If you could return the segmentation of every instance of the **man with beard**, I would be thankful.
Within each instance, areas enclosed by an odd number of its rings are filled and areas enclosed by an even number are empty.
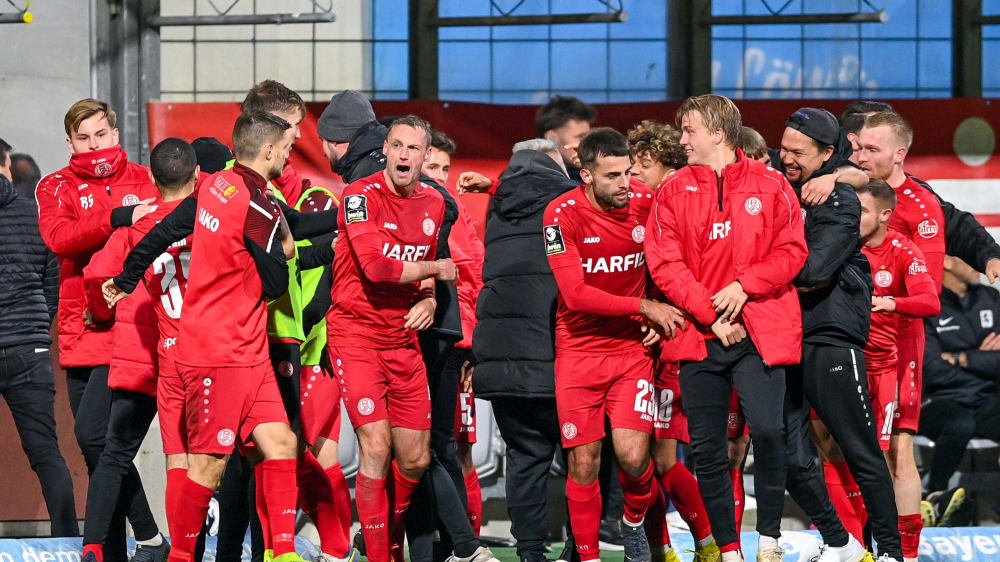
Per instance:
[[[536,132],[539,138],[544,138],[554,143],[566,165],[569,177],[578,183],[582,183],[580,172],[582,165],[576,149],[589,132],[596,115],[595,109],[577,98],[557,95],[537,111],[535,120]]]
[[[832,194],[820,205],[802,206],[809,257],[795,281],[802,309],[803,349],[801,364],[787,369],[785,414],[788,454],[788,488],[793,498],[800,504],[819,529],[826,544],[820,560],[860,561],[867,555],[859,541],[847,533],[831,503],[816,462],[807,429],[811,405],[821,421],[847,454],[847,463],[827,463],[828,480],[838,479],[849,468],[861,487],[862,495],[872,511],[872,530],[880,551],[898,560],[901,555],[891,492],[891,478],[872,430],[871,405],[862,387],[866,384],[863,352],[869,332],[871,285],[868,265],[860,251],[859,227],[862,208],[852,186],[838,181]],[[834,116],[824,109],[801,108],[789,117],[781,141],[777,164],[799,196],[804,182],[833,173],[847,162],[852,148]]]

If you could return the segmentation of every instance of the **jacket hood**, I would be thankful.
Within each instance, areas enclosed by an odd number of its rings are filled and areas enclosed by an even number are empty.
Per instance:
[[[352,172],[359,162],[374,150],[381,150],[387,135],[388,129],[377,121],[372,121],[361,127],[349,143],[348,150],[337,162],[332,171],[346,179],[353,176]]]
[[[0,207],[7,206],[18,196],[18,192],[11,182],[4,176],[0,175]]]
[[[530,216],[543,210],[552,198],[578,185],[576,181],[571,180],[551,157],[541,152],[532,150],[523,150],[513,155],[507,168],[500,177],[500,184],[492,202],[493,212],[505,219],[518,219]]]
[[[809,179],[811,179],[832,173],[839,167],[846,164],[851,165],[849,159],[853,152],[852,145],[841,129],[832,155],[819,169],[815,171]],[[785,175],[785,169],[780,157],[780,149],[773,148],[768,150],[771,166]],[[790,182],[793,188],[797,190],[806,182]]]

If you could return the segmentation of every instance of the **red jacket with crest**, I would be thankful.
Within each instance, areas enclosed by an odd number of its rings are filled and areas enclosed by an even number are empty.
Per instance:
[[[701,283],[701,252],[711,231],[712,206],[721,203],[731,208],[732,260],[737,279],[749,297],[742,310],[740,319],[765,362],[771,366],[800,363],[802,333],[801,312],[797,294],[791,282],[803,266],[808,254],[798,199],[783,175],[768,166],[747,158],[738,150],[738,161],[724,168],[720,177],[708,166],[693,165],[682,168],[665,179],[658,189],[647,228],[645,250],[650,272],[657,285],[671,302],[689,314],[694,319],[676,339],[665,343],[663,358],[670,361],[700,360],[706,357],[705,337],[717,316],[712,304],[711,294]]]

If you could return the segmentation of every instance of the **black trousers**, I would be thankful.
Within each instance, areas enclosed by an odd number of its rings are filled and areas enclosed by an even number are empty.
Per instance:
[[[706,340],[708,356],[703,361],[682,363],[679,375],[700,490],[715,539],[720,546],[739,541],[739,536],[735,528],[734,496],[728,470],[727,445],[728,412],[732,390],[735,386],[750,430],[755,452],[754,482],[758,509],[757,532],[772,537],[779,537],[786,476],[785,447],[782,416],[785,391],[785,373],[783,368],[766,366],[751,339],[746,337],[742,342],[726,348],[716,339]]]
[[[74,429],[78,441],[90,474],[96,469],[104,448],[109,423],[111,403],[111,390],[108,386],[109,366],[103,365],[91,367],[72,367],[66,368],[70,402],[75,418]],[[121,494],[108,537],[104,544],[104,562],[123,562],[127,559],[124,522],[126,515],[136,535],[142,537],[154,537],[158,530],[146,498],[137,469],[131,463],[122,486],[129,491],[129,495]]]
[[[983,402],[978,408],[972,408],[947,400],[932,400],[922,406],[919,428],[919,433],[934,440],[935,447],[929,474],[927,488],[927,492],[942,491],[948,488],[948,482],[961,463],[969,440],[973,438],[983,438],[1000,441],[1000,397],[994,396]]]
[[[549,529],[547,513],[549,472],[555,452],[561,441],[555,398],[530,398],[498,397],[491,399],[494,415],[502,437],[506,443],[506,480],[505,484],[507,507],[511,523],[511,531],[517,542],[517,554],[522,557],[527,553],[543,553]]]
[[[424,332],[420,334],[421,349],[427,371],[431,402],[431,462],[412,497],[405,521],[411,562],[431,562],[434,558],[433,532],[440,528],[445,550],[450,551],[453,545],[463,556],[479,544],[467,515],[467,498],[461,466],[458,460],[455,436],[455,412],[457,407],[458,387],[461,364],[468,358],[468,354],[454,348],[453,344],[432,333]]]
[[[883,454],[880,448],[870,399],[863,352],[856,348],[803,343],[803,364],[787,368],[786,424],[788,452],[788,489],[791,496],[813,520],[827,544],[841,546],[847,542],[848,535],[831,503],[808,431],[810,407],[814,409],[839,445],[853,477],[858,484],[869,515],[869,524],[880,553],[902,559],[895,501],[891,477]]]
[[[123,504],[120,500],[134,496],[138,491],[132,487],[137,483],[126,479],[143,440],[157,411],[156,398],[142,393],[113,389],[105,446],[95,469],[91,475],[88,490],[83,543],[88,544],[104,544],[108,538],[116,509]],[[155,533],[147,535],[136,535],[142,540],[154,537]]]
[[[79,533],[71,474],[59,449],[54,414],[55,387],[52,360],[48,345],[28,344],[0,348],[0,391],[10,410],[20,438],[22,448],[29,460],[30,466],[37,476],[51,521],[51,534],[55,537],[76,537]]]

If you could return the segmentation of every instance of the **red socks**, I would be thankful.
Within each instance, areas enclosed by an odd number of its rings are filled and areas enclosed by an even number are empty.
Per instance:
[[[904,558],[910,558],[917,559],[918,553],[920,535],[923,525],[921,514],[898,515],[898,527],[900,534],[902,550]]]
[[[176,513],[178,508],[181,490],[187,477],[187,470],[182,468],[176,468],[166,471],[165,510],[168,526],[168,532],[172,540],[173,536],[179,536],[180,531],[175,528],[177,517]],[[102,557],[98,555],[98,562],[102,561]]]
[[[389,520],[389,503],[386,491],[386,478],[370,478],[360,471],[356,478],[356,485],[355,489],[356,503],[366,548],[366,556],[370,562],[388,562],[389,558],[388,524]]]
[[[624,493],[624,518],[626,522],[636,525],[643,522],[650,499],[652,478],[654,471],[654,464],[650,461],[644,472],[639,477],[632,477],[622,470],[618,469],[618,477]]]
[[[273,543],[264,490],[264,486],[263,463],[259,463],[253,466],[255,490],[255,507],[262,530],[263,541],[265,550],[273,550]]]
[[[338,515],[331,484],[323,468],[310,451],[306,450],[299,461],[297,473],[299,488],[299,504],[310,517],[317,528],[323,552],[342,559],[349,551],[350,546]]]
[[[195,547],[199,535],[204,524],[210,501],[215,490],[201,485],[185,477],[178,494],[175,512],[175,522],[173,526],[176,534],[170,537],[172,541],[169,562],[189,562],[193,560]]]
[[[92,553],[95,555],[97,562],[103,562],[103,548],[101,544],[84,544],[82,554],[84,558],[88,553]]]
[[[863,531],[867,518],[867,512],[858,486],[850,473],[846,462],[823,462],[826,485],[830,498],[847,531],[862,544],[865,544]]]
[[[644,526],[647,540],[651,550],[654,554],[671,544],[666,519],[666,510],[667,506],[666,497],[659,482],[654,481],[651,486],[651,500],[647,508],[647,514]]]
[[[660,482],[668,492],[675,506],[682,517],[687,523],[696,542],[709,537],[712,533],[711,526],[700,493],[698,482],[683,463],[678,462],[660,478]],[[739,513],[738,518],[742,518],[742,507],[738,504],[737,509]],[[742,499],[742,487],[740,491]]]
[[[343,529],[344,536],[349,538],[353,511],[352,502],[348,486],[340,464],[337,463],[324,470],[332,488],[334,502],[336,507],[336,511]]]
[[[576,542],[576,549],[582,560],[595,560],[600,558],[599,543],[599,534],[602,504],[600,493],[599,481],[595,479],[591,484],[583,485],[578,483],[571,477],[567,477],[566,490],[566,495],[573,532]]]
[[[295,531],[296,503],[298,495],[298,489],[296,477],[297,463],[296,459],[281,459],[279,460],[266,460],[259,463],[262,467],[263,490],[268,515],[274,553],[275,557],[295,551],[294,544]]]
[[[730,474],[734,496],[735,508],[735,519],[736,531],[738,535],[741,533],[742,523],[745,505],[745,493],[743,481],[743,473],[741,469],[731,469]],[[719,550],[722,550],[721,545]]]
[[[395,460],[393,460],[391,466],[393,485],[388,499],[391,507],[390,516],[390,558],[397,562],[404,562],[404,556],[402,547],[405,535],[404,517],[413,492],[419,483],[419,480],[414,480],[407,477],[401,472]]]
[[[482,500],[482,493],[477,472],[473,467],[471,472],[465,475],[464,479],[468,502],[467,514],[474,531],[477,538],[480,536],[483,503]]]

